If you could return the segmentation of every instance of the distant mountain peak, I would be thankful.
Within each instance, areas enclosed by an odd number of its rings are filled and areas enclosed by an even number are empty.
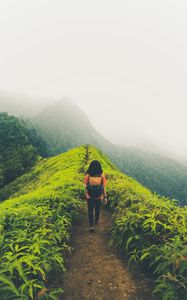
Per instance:
[[[77,105],[72,99],[70,96],[64,96],[56,98],[56,101],[52,103],[54,104],[55,103],[60,105],[61,104],[65,104],[77,106]]]
[[[58,109],[66,111],[68,110],[72,112],[75,111],[77,112],[78,111],[85,115],[84,113],[78,105],[73,101],[71,97],[67,96],[66,96],[59,98],[54,102],[50,105],[46,107],[45,107],[44,111],[47,111],[51,109]]]

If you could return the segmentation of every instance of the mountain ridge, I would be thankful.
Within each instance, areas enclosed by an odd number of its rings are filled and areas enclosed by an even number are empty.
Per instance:
[[[171,158],[165,157],[163,155],[141,150],[138,148],[115,145],[105,139],[93,126],[86,115],[79,107],[72,102],[66,101],[52,104],[53,111],[51,108],[44,110],[49,113],[45,116],[41,113],[37,115],[36,125],[43,135],[43,138],[47,137],[50,147],[51,155],[56,155],[63,151],[65,151],[85,143],[94,145],[104,151],[120,170],[125,173],[134,178],[153,191],[172,198],[177,198],[185,203],[187,199],[187,177],[187,169],[181,164]]]
[[[104,151],[119,168],[123,172],[133,177],[151,190],[171,198],[178,198],[183,205],[187,199],[187,166],[184,166],[172,159],[159,154],[151,153],[137,148],[117,145],[113,144],[106,139],[94,128],[86,114],[68,97],[64,97],[58,101],[52,103],[37,114],[31,119],[38,131],[41,137],[46,141],[48,154],[51,156],[56,155],[83,144],[92,144]]]

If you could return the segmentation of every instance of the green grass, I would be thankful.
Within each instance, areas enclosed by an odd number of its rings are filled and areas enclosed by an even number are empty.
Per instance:
[[[48,278],[50,274],[59,273],[64,273],[66,269],[64,261],[65,255],[71,251],[69,244],[70,235],[68,230],[71,228],[72,222],[81,212],[83,205],[83,201],[84,187],[82,182],[83,174],[79,171],[84,168],[85,160],[85,147],[68,151],[70,152],[49,159],[41,160],[39,164],[30,173],[23,176],[10,185],[11,194],[11,198],[3,202],[0,206],[0,243],[1,247],[0,254],[0,290],[1,300],[10,299],[33,299],[39,291],[44,294],[42,299],[58,299],[58,295],[62,290],[54,289],[47,291],[48,283]]]
[[[143,267],[154,275],[155,279],[155,288],[154,292],[160,295],[163,300],[168,300],[187,299],[187,207],[179,208],[175,203],[164,197],[158,197],[155,193],[154,195],[148,190],[134,180],[122,174],[115,170],[111,170],[111,165],[100,159],[106,170],[107,176],[109,180],[108,189],[109,201],[111,209],[116,212],[113,215],[112,242],[129,260],[129,264],[135,263]],[[95,158],[99,153],[93,148],[90,154],[90,159]]]
[[[88,162],[86,158],[86,147],[82,146],[50,159],[41,160],[33,170],[15,181],[6,188],[0,191],[0,195],[8,195],[12,198],[0,204],[0,261],[1,265],[0,274],[0,291],[1,299],[34,299],[38,292],[42,293],[40,299],[58,299],[58,295],[63,290],[53,289],[47,290],[49,283],[49,278],[55,274],[64,274],[66,270],[64,261],[67,253],[71,252],[70,241],[70,230],[73,221],[80,215],[85,204],[82,200],[84,196],[83,173],[93,159],[98,159],[101,163],[108,180],[107,188],[109,199],[109,206],[113,214],[113,225],[111,235],[111,241],[128,260],[130,265],[135,264],[139,265],[152,274],[155,279],[155,291],[163,300],[186,299],[187,289],[187,209],[178,207],[169,199],[152,194],[149,190],[131,178],[123,174],[96,148],[89,146],[88,151]]]

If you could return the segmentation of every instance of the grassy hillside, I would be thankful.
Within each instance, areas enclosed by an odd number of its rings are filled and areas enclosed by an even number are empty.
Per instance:
[[[136,179],[151,190],[167,197],[178,199],[181,204],[185,204],[187,200],[187,168],[175,161],[161,155],[129,147],[115,145],[109,142],[98,132],[94,128],[85,114],[71,101],[67,100],[59,101],[50,106],[36,116],[33,120],[37,127],[40,133],[46,141],[50,155],[56,155],[82,144],[91,144],[96,146],[107,154],[115,165],[123,172]]]
[[[11,198],[3,202],[0,206],[0,229],[1,235],[0,241],[1,245],[0,260],[1,265],[0,276],[0,290],[1,300],[14,299],[34,299],[38,292],[45,294],[44,299],[53,299],[61,291],[55,290],[51,290],[47,293],[48,276],[54,277],[57,274],[65,272],[64,259],[65,254],[71,250],[68,243],[69,239],[69,231],[72,221],[80,211],[82,204],[80,201],[83,195],[82,172],[85,162],[85,148],[79,148],[53,158],[39,162],[33,171],[21,177],[11,184]]]
[[[56,102],[52,99],[45,99],[45,101],[39,101],[39,99],[30,99],[17,95],[10,95],[0,92],[0,111],[5,111],[10,112],[16,115],[21,115],[27,117],[32,115],[32,126],[36,127],[39,134],[40,139],[42,138],[46,141],[46,145],[39,145],[39,138],[35,144],[39,146],[41,156],[47,156],[57,155],[61,153],[84,144],[90,144],[94,145],[106,153],[115,165],[123,172],[134,178],[147,187],[153,192],[156,192],[167,197],[178,199],[182,205],[187,204],[187,166],[161,155],[137,149],[131,147],[119,146],[113,144],[108,141],[93,127],[88,118],[69,98],[65,97],[61,100]]]
[[[62,290],[48,289],[50,278],[54,278],[65,272],[65,265],[64,260],[67,253],[71,250],[69,246],[69,231],[74,220],[81,215],[85,203],[82,199],[84,194],[83,174],[91,160],[98,159],[104,168],[108,181],[109,206],[114,213],[113,217],[112,242],[129,259],[129,263],[137,263],[154,274],[156,291],[160,294],[163,300],[186,299],[187,271],[187,258],[186,240],[187,228],[186,224],[187,218],[187,210],[176,206],[166,198],[159,198],[133,179],[119,172],[113,164],[99,151],[91,146],[87,148],[83,146],[49,159],[44,159],[29,173],[24,175],[9,185],[9,199],[0,204],[0,241],[1,245],[0,260],[1,265],[0,280],[0,289],[1,299],[32,299],[40,294],[42,299],[58,299],[58,294]]]
[[[147,189],[133,179],[125,175],[114,169],[111,165],[100,152],[91,147],[89,149],[89,160],[98,159],[103,165],[109,179],[108,190],[110,208],[115,212],[113,216],[112,243],[119,249],[121,253],[129,258],[129,264],[134,263],[140,265],[154,275],[155,279],[155,293],[159,294],[163,300],[174,300],[187,299],[187,250],[186,246],[187,242],[187,208],[179,208],[167,198],[154,195]]]
[[[12,181],[17,177],[23,174],[31,168],[35,163],[39,157],[39,155],[43,156],[47,155],[46,150],[47,152],[46,145],[41,137],[36,130],[33,124],[29,121],[24,121],[14,116],[9,115],[6,113],[0,113],[0,188],[6,185]]]
[[[37,149],[33,145],[30,137],[30,131],[24,127],[20,120],[14,116],[10,116],[6,113],[0,113],[0,188],[13,180],[17,177],[21,175],[29,169],[36,161],[38,157]],[[32,134],[32,141],[37,135]]]
[[[174,198],[179,200],[181,205],[185,205],[187,202],[187,167],[185,167],[179,163],[169,158],[167,158],[161,155],[152,153],[135,148],[129,148],[121,146],[116,149],[113,149],[113,153],[109,153],[109,155],[112,160],[119,168],[123,172],[134,178],[152,191],[170,198]]]

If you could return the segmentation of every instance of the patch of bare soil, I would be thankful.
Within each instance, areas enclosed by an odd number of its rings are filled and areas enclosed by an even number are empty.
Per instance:
[[[64,292],[60,299],[61,300],[141,300],[159,300],[151,294],[152,286],[152,282],[141,273],[135,272],[128,267],[127,262],[124,262],[114,247],[110,247],[109,244],[111,224],[112,217],[110,212],[103,208],[101,209],[100,224],[95,226],[95,229],[93,233],[88,232],[88,220],[86,212],[81,223],[75,226],[73,233],[72,245],[74,249],[70,260],[68,269],[63,286]]]

